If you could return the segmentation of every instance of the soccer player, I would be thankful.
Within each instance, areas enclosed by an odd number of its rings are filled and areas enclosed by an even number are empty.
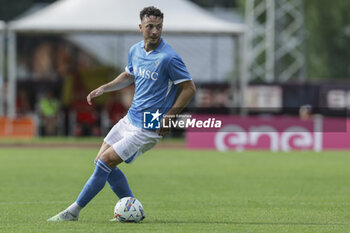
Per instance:
[[[135,91],[132,104],[126,116],[119,121],[110,131],[105,138],[95,160],[95,170],[83,188],[75,202],[62,212],[48,219],[48,221],[77,221],[82,208],[86,206],[104,186],[107,181],[111,188],[119,198],[133,196],[126,178],[117,165],[123,162],[131,163],[139,156],[153,147],[170,129],[159,124],[160,128],[147,128],[143,117],[150,113],[152,117],[148,123],[162,119],[168,119],[181,112],[194,95],[196,91],[195,85],[182,60],[176,52],[162,39],[163,13],[158,9],[152,6],[143,9],[140,13],[141,24],[139,28],[144,40],[132,46],[129,52],[127,65],[124,72],[110,82],[99,87],[87,95],[87,102],[91,105],[92,99],[101,95],[106,92],[121,90],[133,83],[135,84]],[[177,89],[179,89],[176,99]]]

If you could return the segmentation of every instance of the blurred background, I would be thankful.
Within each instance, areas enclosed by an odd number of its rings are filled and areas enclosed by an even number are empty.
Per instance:
[[[75,136],[103,136],[126,112],[132,101],[133,93],[132,86],[121,91],[107,94],[97,98],[93,107],[86,105],[86,96],[90,91],[116,77],[125,68],[129,47],[142,39],[137,23],[129,25],[140,20],[137,16],[144,3],[155,3],[165,14],[163,38],[182,56],[198,88],[198,92],[186,111],[192,114],[218,114],[228,116],[284,116],[307,119],[315,115],[346,118],[350,105],[350,16],[347,11],[350,7],[350,2],[342,0],[196,0],[154,1],[139,0],[139,4],[132,6],[124,1],[38,0],[0,0],[0,91],[0,137]],[[184,132],[176,129],[169,137],[182,137]],[[96,1],[100,6],[98,14],[91,12]]]

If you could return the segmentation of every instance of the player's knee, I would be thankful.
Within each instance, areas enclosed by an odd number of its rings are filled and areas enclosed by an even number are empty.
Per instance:
[[[99,158],[103,160],[110,168],[113,168],[120,163],[123,162],[122,160],[117,153],[113,150],[108,150],[100,154]]]
[[[108,153],[102,153],[100,157],[100,159],[104,161],[110,168],[114,168],[115,167],[114,162],[114,160],[112,156]]]
[[[100,157],[101,159],[102,154],[110,148],[111,146],[109,145],[105,142],[103,142],[97,155],[95,159],[97,162]]]

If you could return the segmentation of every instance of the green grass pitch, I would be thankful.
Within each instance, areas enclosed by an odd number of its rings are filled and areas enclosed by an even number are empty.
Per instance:
[[[6,233],[17,232],[45,232],[129,232],[165,232],[202,232],[264,232],[268,233],[285,232],[308,233],[337,233],[350,232],[350,153],[339,151],[317,153],[311,152],[274,153],[257,151],[243,152],[225,152],[165,149],[156,149],[146,153],[131,165],[124,164],[120,166],[126,175],[135,195],[143,204],[147,218],[141,223],[113,223],[108,220],[113,217],[113,209],[117,199],[107,184],[94,200],[82,211],[78,222],[47,223],[46,219],[62,210],[74,201],[86,181],[94,170],[93,161],[98,149],[46,148],[0,148],[0,232]]]

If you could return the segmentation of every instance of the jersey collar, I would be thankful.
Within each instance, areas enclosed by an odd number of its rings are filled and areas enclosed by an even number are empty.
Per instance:
[[[161,38],[161,42],[160,43],[155,50],[153,50],[149,53],[152,53],[156,51],[157,52],[158,52],[162,49],[165,44],[164,40],[162,39],[164,38]],[[140,43],[140,47],[147,53],[145,49],[144,48],[144,40]]]

